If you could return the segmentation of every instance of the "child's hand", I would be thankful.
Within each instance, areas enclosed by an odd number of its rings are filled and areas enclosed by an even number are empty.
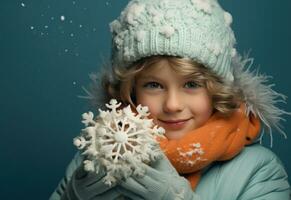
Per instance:
[[[135,200],[138,195],[141,199],[152,200],[152,199],[159,200],[173,200],[175,199],[196,200],[200,199],[192,190],[189,183],[185,178],[181,177],[173,167],[167,158],[164,155],[163,158],[157,161],[151,166],[145,166],[146,172],[144,176],[140,177],[130,177],[121,183],[121,188],[118,190],[125,195]],[[127,191],[134,193],[134,196],[129,196],[132,194]]]
[[[83,165],[81,165],[74,173],[72,177],[66,192],[67,199],[72,200],[80,199],[85,200],[110,200],[115,199],[120,196],[121,196],[120,192],[118,192],[115,186],[116,185],[109,186],[105,184],[102,180],[102,179],[105,175],[105,173],[103,169],[100,170],[98,174],[91,172],[87,172],[83,169]]]

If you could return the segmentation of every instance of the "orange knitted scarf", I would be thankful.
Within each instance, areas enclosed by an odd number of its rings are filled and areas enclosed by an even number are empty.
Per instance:
[[[252,143],[259,133],[260,127],[260,121],[252,115],[248,117],[245,113],[245,106],[243,105],[238,109],[229,117],[223,117],[217,113],[216,113],[201,127],[191,131],[178,140],[169,140],[166,138],[158,138],[158,140],[162,149],[172,164],[180,174],[189,180],[193,190],[196,188],[201,176],[201,170],[210,164],[215,161],[221,161],[228,160],[236,156],[244,147],[244,146]]]

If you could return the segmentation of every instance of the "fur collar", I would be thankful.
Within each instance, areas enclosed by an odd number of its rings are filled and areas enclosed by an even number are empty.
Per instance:
[[[291,114],[279,108],[276,104],[279,103],[286,103],[286,96],[277,92],[272,89],[273,84],[268,84],[269,80],[271,77],[266,75],[260,74],[257,70],[251,71],[252,64],[254,59],[247,56],[244,58],[238,55],[233,58],[232,62],[234,77],[234,85],[242,90],[243,92],[244,99],[246,103],[246,111],[248,115],[251,113],[259,117],[263,125],[262,133],[259,139],[261,143],[264,135],[265,129],[270,136],[271,147],[272,147],[273,141],[272,130],[274,129],[287,138],[287,136],[283,130],[280,121],[284,120],[282,116],[286,114],[289,115]]]

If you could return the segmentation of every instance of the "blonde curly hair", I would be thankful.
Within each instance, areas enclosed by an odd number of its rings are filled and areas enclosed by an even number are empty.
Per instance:
[[[151,67],[156,64],[163,59],[167,61],[170,67],[178,73],[182,75],[191,75],[198,82],[200,86],[205,87],[212,99],[213,105],[214,110],[219,112],[224,115],[230,115],[234,110],[238,108],[243,98],[242,92],[231,84],[226,82],[205,66],[190,59],[171,56],[162,56],[158,55],[144,58],[134,63],[130,67],[124,68],[126,67],[117,66],[113,67],[113,70],[110,78],[109,74],[105,74],[102,79],[102,86],[105,92],[105,96],[107,100],[114,98],[122,102],[126,105],[130,104],[135,107],[136,106],[135,95],[135,87],[136,77],[146,68]]]

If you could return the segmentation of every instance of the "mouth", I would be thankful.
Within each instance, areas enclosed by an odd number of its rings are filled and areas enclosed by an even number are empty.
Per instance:
[[[187,118],[189,119],[175,119],[165,120],[159,119],[157,120],[161,122],[163,127],[167,129],[173,129],[175,130],[183,128],[186,124],[191,118]]]

